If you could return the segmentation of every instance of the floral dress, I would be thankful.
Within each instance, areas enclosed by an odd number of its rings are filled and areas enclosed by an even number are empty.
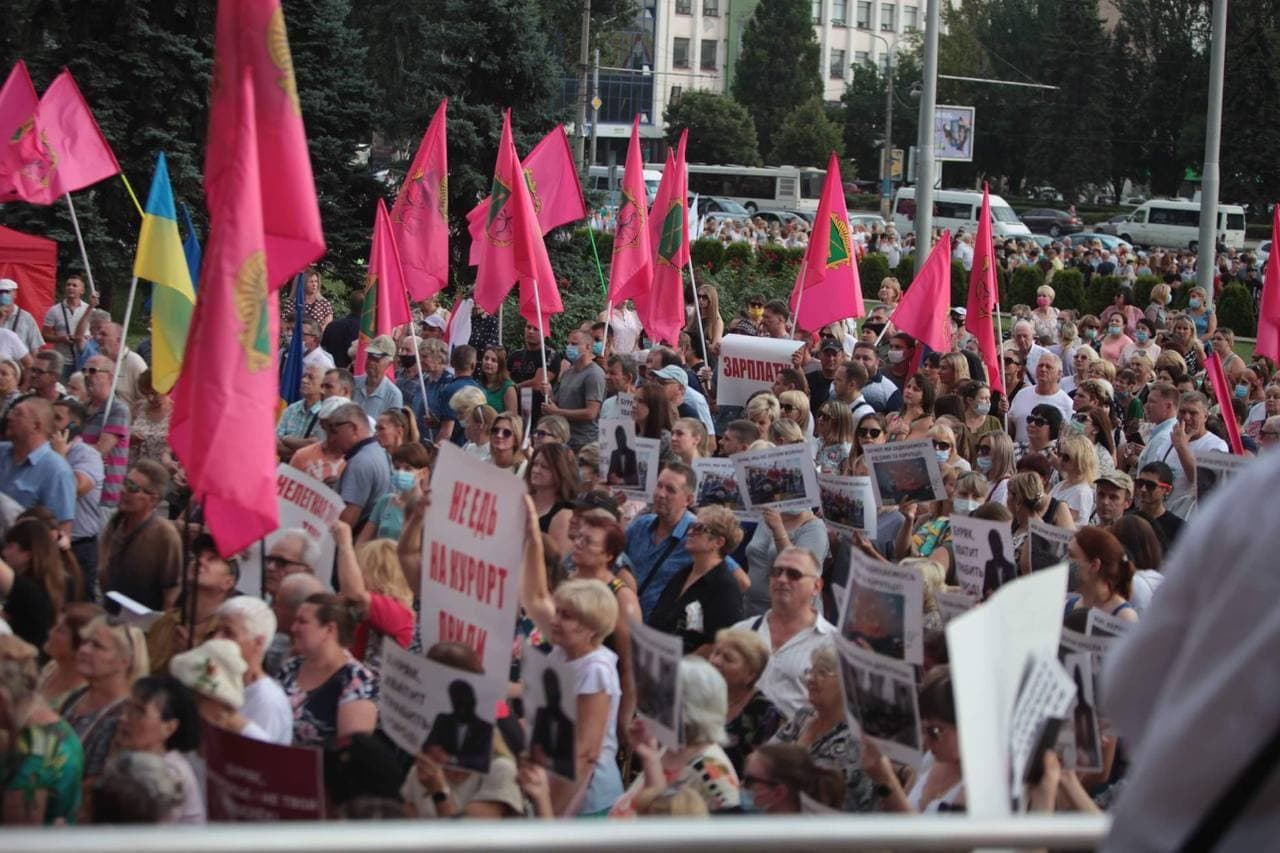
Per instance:
[[[39,792],[46,791],[47,797],[43,819],[46,826],[56,822],[75,823],[80,806],[84,771],[84,753],[76,733],[66,721],[60,719],[50,724],[27,726],[20,731],[10,752],[0,760],[0,779],[6,792],[22,793],[24,806],[30,808]]]
[[[709,744],[690,756],[680,768],[673,770],[663,769],[669,788],[689,788],[701,796],[709,811],[715,812],[738,808],[740,801],[741,784],[737,773],[723,750],[717,744]],[[645,787],[645,778],[642,773],[608,812],[611,819],[628,819],[636,817],[635,800]]]
[[[280,680],[293,711],[294,723],[293,745],[326,749],[336,739],[338,731],[338,711],[341,705],[358,700],[376,701],[378,696],[377,682],[373,674],[348,653],[346,662],[322,684],[310,691],[304,690],[297,683],[303,659],[297,656],[287,661],[282,668]]]
[[[876,798],[872,781],[862,768],[860,741],[852,735],[847,723],[842,721],[817,739],[808,748],[809,755],[817,765],[837,771],[845,777],[846,787],[842,811],[851,813],[870,812],[876,809]],[[772,742],[779,743],[797,743],[806,725],[817,712],[811,707],[805,707],[798,712],[795,717],[778,731]]]
[[[744,772],[746,758],[757,748],[771,739],[785,721],[783,714],[762,692],[757,691],[748,702],[740,714],[726,724],[728,742],[723,749],[739,775]]]
[[[159,462],[163,461],[165,455],[169,450],[168,438],[170,421],[170,414],[166,413],[161,420],[154,420],[143,408],[138,413],[133,421],[129,446],[129,465],[133,465],[140,459],[148,459]]]

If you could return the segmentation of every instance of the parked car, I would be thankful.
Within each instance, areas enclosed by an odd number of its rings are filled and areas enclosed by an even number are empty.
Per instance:
[[[696,215],[702,216],[725,213],[749,216],[749,211],[743,205],[729,198],[713,196],[699,196]]]
[[[1024,212],[1020,217],[1022,221],[1034,233],[1044,233],[1054,237],[1064,234],[1072,234],[1084,230],[1083,223],[1074,215],[1064,210],[1045,208],[1038,208]]]
[[[851,213],[848,218],[851,227],[861,225],[871,229],[878,226],[882,229],[888,228],[888,224],[879,214],[867,213]]]
[[[774,209],[758,209],[752,218],[762,218],[766,223],[771,225],[776,222],[783,226],[793,223],[802,223],[807,222],[804,217],[793,211]]]
[[[1051,245],[1060,241],[1055,238],[1046,234],[1032,234],[1029,239],[1037,244],[1042,250],[1046,249]]]
[[[1106,220],[1093,224],[1093,230],[1102,233],[1118,236],[1119,230],[1128,217],[1128,214],[1118,214]]]
[[[1070,235],[1071,245],[1075,247],[1089,241],[1098,240],[1107,251],[1114,252],[1123,245],[1127,251],[1132,252],[1134,248],[1132,244],[1116,236],[1094,231],[1096,232],[1083,232]]]

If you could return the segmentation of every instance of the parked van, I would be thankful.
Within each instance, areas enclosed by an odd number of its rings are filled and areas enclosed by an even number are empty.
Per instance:
[[[1143,203],[1115,227],[1119,237],[1135,245],[1174,248],[1188,248],[1194,251],[1198,248],[1201,202],[1178,199],[1154,199]],[[1239,205],[1218,204],[1217,236],[1228,248],[1243,249],[1246,231],[1244,207]]]
[[[616,168],[616,174],[614,178],[614,184],[610,186],[610,166],[590,166],[587,184],[584,189],[589,191],[593,190],[604,192],[620,188],[624,177],[624,166],[620,163]],[[654,201],[662,176],[662,171],[643,169],[643,176],[647,192],[649,205]]]
[[[971,191],[947,190],[934,190],[933,195],[933,227],[950,229],[954,234],[961,229],[970,234],[976,233],[982,202],[982,193]],[[1031,237],[1031,232],[1007,203],[998,195],[990,195],[990,202],[993,237],[1010,238]],[[900,235],[915,230],[915,187],[905,187],[898,190],[894,200],[893,222]]]

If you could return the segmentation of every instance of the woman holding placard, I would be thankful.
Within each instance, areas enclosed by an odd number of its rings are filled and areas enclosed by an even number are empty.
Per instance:
[[[351,648],[353,657],[361,662],[376,676],[380,671],[383,637],[390,637],[403,648],[409,648],[417,619],[412,608],[413,594],[400,568],[395,542],[389,539],[376,539],[353,547],[350,527],[339,519],[332,528],[336,549],[336,559],[341,595],[357,607],[363,615],[356,627]]]
[[[1096,608],[1114,617],[1131,622],[1138,622],[1138,612],[1128,600],[1132,587],[1134,565],[1119,540],[1110,532],[1100,527],[1086,527],[1079,530],[1068,545],[1068,558],[1073,570],[1071,575],[1079,581],[1079,594],[1068,597],[1066,612]]]
[[[853,444],[851,452],[843,465],[840,473],[852,476],[865,476],[869,473],[862,459],[865,447],[887,443],[888,437],[884,415],[877,413],[867,413],[858,419],[855,427]]]
[[[950,522],[951,505],[955,495],[956,483],[960,469],[944,463],[940,469],[947,499],[928,503],[929,516],[918,524],[918,503],[912,500],[898,505],[898,511],[903,517],[904,521],[898,532],[894,545],[894,555],[927,557],[942,566],[944,570],[950,571],[952,563],[952,534]]]

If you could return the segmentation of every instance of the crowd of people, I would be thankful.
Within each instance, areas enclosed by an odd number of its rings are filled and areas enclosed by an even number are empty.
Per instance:
[[[1227,421],[1238,423],[1249,455],[1280,444],[1280,377],[1267,359],[1242,359],[1201,293],[1184,313],[1168,308],[1170,287],[1154,289],[1150,306],[1135,306],[1126,290],[1098,317],[1055,307],[1052,284],[1040,288],[1035,308],[1021,306],[1001,351],[1005,394],[993,390],[961,311],[951,313],[951,350],[934,353],[891,325],[901,286],[886,278],[871,316],[814,330],[796,329],[786,302],[753,295],[730,317],[705,284],[676,346],[647,345],[633,308],[624,304],[552,342],[530,325],[515,349],[498,344],[496,319],[474,309],[469,343],[444,342],[450,311],[434,299],[416,306],[412,324],[364,342],[364,371],[356,375],[359,303],[340,318],[308,274],[301,319],[286,301],[286,328],[301,321],[306,359],[300,397],[277,422],[278,459],[330,485],[342,500],[333,567],[321,566],[321,545],[303,530],[286,530],[264,551],[262,588],[242,589],[239,556],[224,556],[200,526],[181,467],[167,447],[170,396],[156,389],[143,357],[125,348],[119,328],[90,307],[75,276],[39,331],[19,318],[11,336],[0,297],[0,346],[12,347],[0,445],[0,580],[5,636],[0,636],[0,770],[4,824],[206,821],[200,733],[212,726],[265,742],[325,749],[330,814],[427,818],[674,815],[831,810],[855,813],[964,811],[966,801],[954,696],[938,596],[957,587],[951,519],[967,515],[1011,524],[1019,575],[1030,572],[1031,526],[1037,519],[1070,532],[1068,622],[1092,608],[1131,622],[1160,611],[1163,563],[1197,513],[1197,453],[1227,450]],[[448,443],[523,480],[528,490],[520,616],[512,646],[534,641],[573,668],[577,719],[572,754],[576,789],[524,748],[531,720],[522,720],[518,652],[484,773],[447,765],[431,747],[408,756],[381,733],[378,707],[383,640],[472,673],[482,666],[474,649],[452,642],[424,644],[419,622],[422,533],[438,446]],[[841,632],[832,579],[847,576],[855,552],[896,563],[924,577],[925,663],[916,670],[923,765],[903,766],[852,729],[833,637]],[[819,508],[761,511],[751,521],[699,497],[696,460],[801,443],[822,473],[867,475],[869,447],[919,438],[933,443],[946,499],[875,507],[874,536],[835,532]],[[639,720],[632,633],[637,622],[681,638],[682,749],[664,750]],[[1102,771],[1085,774],[1059,767],[1051,750],[1031,801],[1040,809],[1103,810],[1122,800],[1129,757],[1124,736],[1104,734]],[[798,341],[792,365],[738,408],[716,405],[716,363],[727,334]],[[659,442],[661,472],[644,500],[615,490],[635,457],[601,455],[600,421],[631,417],[637,436]],[[1218,400],[1202,374],[1207,351],[1221,355],[1233,396]],[[1186,287],[1176,254],[1122,259],[1173,274]],[[124,363],[114,401],[107,405],[116,360]]]

